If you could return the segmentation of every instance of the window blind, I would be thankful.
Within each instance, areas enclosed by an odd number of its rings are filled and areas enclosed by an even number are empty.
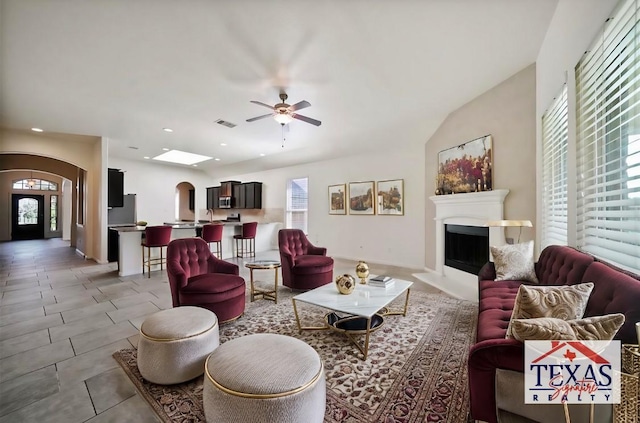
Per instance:
[[[299,178],[289,180],[287,184],[287,196],[286,227],[293,229],[300,229],[307,233],[307,221],[308,199],[308,178]]]
[[[601,34],[576,67],[577,173],[577,242],[580,249],[634,271],[640,271],[640,32],[638,26],[638,0],[622,0],[614,11],[612,17],[606,22]]]
[[[542,117],[542,187],[541,244],[542,248],[552,244],[567,245],[567,160],[568,126],[568,112],[567,89],[566,84]]]

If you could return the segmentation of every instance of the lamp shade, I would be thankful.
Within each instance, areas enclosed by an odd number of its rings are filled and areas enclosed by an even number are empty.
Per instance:
[[[533,227],[531,220],[493,220],[487,222],[487,226],[492,227]]]

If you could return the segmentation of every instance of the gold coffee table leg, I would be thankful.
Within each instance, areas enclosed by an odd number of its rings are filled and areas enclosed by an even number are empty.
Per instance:
[[[250,297],[250,301],[253,302],[254,302],[254,295],[255,291],[254,286],[254,277],[253,268],[250,268],[250,292],[251,290]]]
[[[367,318],[365,337],[364,343],[362,344],[355,338],[353,334],[348,331],[343,331],[346,336],[348,337],[352,344],[354,344],[363,355],[365,361],[368,357],[369,341],[370,337],[371,329],[372,318]]]
[[[408,308],[410,289],[407,289],[404,307],[402,310],[392,310],[386,307],[382,309],[380,313],[378,313],[384,316],[395,315],[399,315],[406,316]]]
[[[303,330],[326,330],[330,329],[327,325],[319,326],[302,326],[301,323],[297,308],[297,304],[295,299],[292,299],[293,306],[297,324],[298,326],[299,333],[302,333]]]
[[[278,287],[278,267],[274,268],[275,273],[275,277],[274,294],[274,300],[277,305]]]

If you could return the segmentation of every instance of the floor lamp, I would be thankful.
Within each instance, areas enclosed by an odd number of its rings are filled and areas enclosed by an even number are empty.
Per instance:
[[[494,220],[488,222],[486,226],[493,227],[519,227],[519,233],[517,243],[519,243],[523,227],[533,227],[531,220]]]

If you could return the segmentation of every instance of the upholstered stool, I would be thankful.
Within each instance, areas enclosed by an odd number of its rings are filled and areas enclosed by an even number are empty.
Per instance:
[[[241,337],[226,342],[219,347],[206,359],[203,387],[203,398],[205,417],[208,422],[234,422],[272,423],[323,422],[326,403],[326,384],[322,361],[316,351],[303,341],[288,336],[273,334],[255,334]]]
[[[204,308],[186,306],[161,311],[146,318],[140,328],[140,335],[138,345],[137,362],[140,373],[147,380],[154,383],[166,385],[180,383],[193,379],[203,373],[205,360],[210,353],[219,346],[219,332],[218,319],[214,313]]]
[[[258,222],[247,222],[242,225],[242,233],[234,236],[235,243],[236,247],[236,257],[244,258],[245,257],[255,257],[255,240],[257,229]]]
[[[218,259],[222,259],[222,244],[223,230],[224,226],[220,224],[207,224],[202,227],[202,237],[208,244],[211,250],[211,243],[214,243],[215,248],[215,252],[212,251]]]
[[[144,237],[141,242],[142,250],[142,264],[143,276],[146,266],[149,279],[151,276],[151,266],[159,263],[161,271],[166,260],[163,256],[163,248],[167,246],[171,240],[172,226],[166,225],[161,226],[152,226],[146,227]],[[160,257],[152,258],[151,253],[151,248],[160,248]],[[147,250],[147,258],[145,261],[145,246]]]

